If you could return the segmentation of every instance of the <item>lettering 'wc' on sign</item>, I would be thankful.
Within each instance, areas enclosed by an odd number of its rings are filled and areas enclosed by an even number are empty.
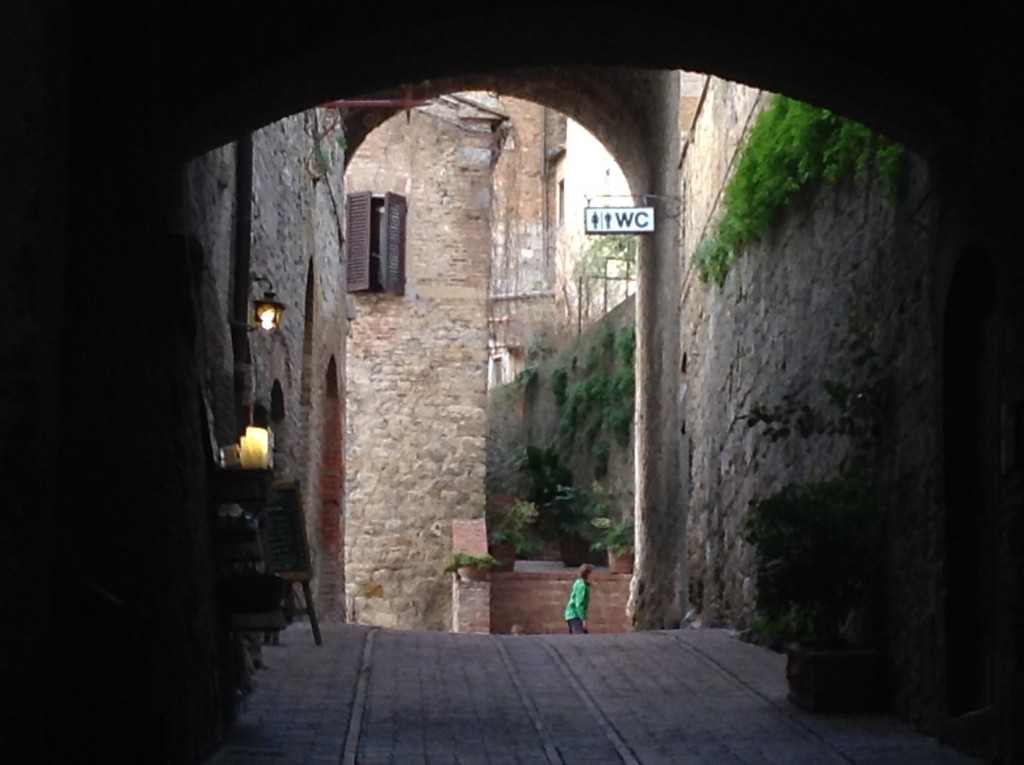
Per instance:
[[[584,209],[585,223],[585,233],[593,234],[652,233],[655,229],[654,209],[650,207],[589,207]]]

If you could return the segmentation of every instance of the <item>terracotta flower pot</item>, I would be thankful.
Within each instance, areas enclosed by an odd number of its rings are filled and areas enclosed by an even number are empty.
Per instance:
[[[462,566],[457,569],[457,573],[461,581],[487,581],[489,578],[489,571],[471,566]]]
[[[632,550],[619,554],[615,554],[610,549],[608,552],[608,569],[609,573],[615,573],[628,574],[633,572],[635,556]]]

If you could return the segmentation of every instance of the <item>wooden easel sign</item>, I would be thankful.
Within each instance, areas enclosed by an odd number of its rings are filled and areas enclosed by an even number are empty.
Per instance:
[[[290,583],[299,582],[302,587],[306,608],[317,646],[322,643],[310,586],[312,571],[299,485],[298,481],[277,481],[272,484],[266,501],[263,506],[264,524],[263,533],[264,557],[267,572],[276,574]]]

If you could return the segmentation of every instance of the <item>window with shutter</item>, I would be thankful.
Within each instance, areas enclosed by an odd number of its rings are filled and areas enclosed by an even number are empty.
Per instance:
[[[405,289],[405,225],[407,214],[407,202],[404,196],[388,192],[384,195],[373,195],[369,192],[352,192],[347,198],[348,292],[385,292],[403,296]]]
[[[382,245],[382,272],[383,290],[391,294],[404,295],[405,285],[405,223],[407,206],[405,197],[388,192],[384,197],[383,223],[384,241]]]
[[[348,250],[347,273],[347,292],[364,291],[370,289],[370,267],[372,196],[370,192],[354,192],[347,195],[346,211],[347,244]]]

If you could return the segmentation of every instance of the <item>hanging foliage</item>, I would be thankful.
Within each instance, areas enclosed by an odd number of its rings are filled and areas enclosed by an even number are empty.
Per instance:
[[[882,174],[890,203],[895,201],[903,151],[902,147],[873,132],[863,125],[820,108],[776,94],[749,132],[734,173],[724,190],[724,213],[715,225],[713,234],[700,242],[692,256],[699,278],[722,286],[730,266],[744,245],[765,236],[789,207],[803,194],[823,182],[835,182],[846,177],[860,177],[869,167],[877,167]]]

